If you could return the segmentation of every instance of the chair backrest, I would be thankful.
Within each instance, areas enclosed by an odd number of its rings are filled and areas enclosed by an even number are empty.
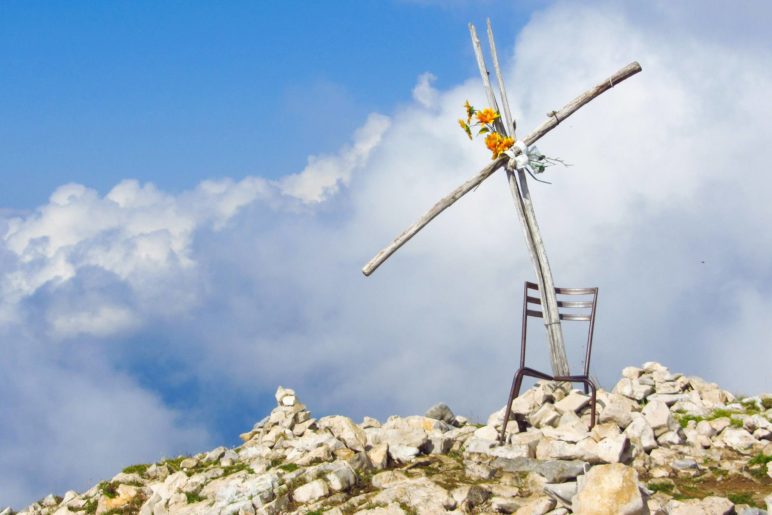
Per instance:
[[[598,288],[564,288],[556,287],[557,300],[559,317],[561,321],[589,321],[584,364],[584,375],[589,376],[589,370],[597,300]],[[539,294],[539,288],[537,284],[526,281],[524,288],[523,314],[521,344],[521,367],[524,367],[526,346],[527,324],[527,317],[543,318],[542,304]],[[581,300],[563,300],[572,296],[582,296]]]

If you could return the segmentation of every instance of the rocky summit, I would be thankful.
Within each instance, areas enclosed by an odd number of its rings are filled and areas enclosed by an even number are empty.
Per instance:
[[[24,514],[115,514],[168,515],[199,514],[356,514],[514,513],[519,515],[602,514],[763,514],[772,509],[772,394],[741,398],[699,378],[675,373],[653,361],[640,367],[627,367],[612,391],[597,391],[598,423],[589,431],[590,397],[568,385],[541,381],[516,399],[508,415],[504,408],[492,414],[484,425],[472,423],[441,403],[429,409],[424,416],[392,417],[383,422],[367,417],[359,424],[344,416],[314,418],[292,390],[279,387],[276,393],[277,408],[241,436],[242,446],[218,449],[146,465],[134,465],[83,493],[68,491],[62,496],[50,495],[17,513]],[[496,441],[505,416],[510,418],[504,445]],[[8,507],[0,515],[16,513]]]

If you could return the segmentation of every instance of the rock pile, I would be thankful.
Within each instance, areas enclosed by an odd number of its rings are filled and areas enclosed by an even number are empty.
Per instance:
[[[762,514],[772,506],[772,394],[740,399],[703,379],[674,374],[658,363],[645,363],[641,368],[627,367],[612,392],[597,391],[598,423],[589,431],[590,397],[566,385],[541,382],[516,399],[509,414],[503,409],[491,415],[485,425],[472,424],[443,404],[432,407],[424,416],[391,417],[383,423],[367,417],[359,424],[344,416],[332,416],[314,419],[292,390],[279,387],[276,393],[277,408],[241,437],[244,444],[234,449],[223,448],[148,465],[136,465],[82,493],[68,492],[61,497],[51,495],[18,513],[41,515],[138,513],[142,515],[324,513],[333,515],[358,514],[515,513],[519,515],[604,514]],[[510,418],[504,445],[496,441],[505,416]],[[0,515],[15,513],[7,508]]]

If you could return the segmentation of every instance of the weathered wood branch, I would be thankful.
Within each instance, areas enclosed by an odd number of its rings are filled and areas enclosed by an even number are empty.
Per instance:
[[[498,58],[492,29],[490,19],[487,19],[487,31],[492,61],[497,78],[502,105],[501,113],[503,114],[506,128],[506,134],[510,135],[513,139],[516,138],[514,121],[511,112],[502,73],[500,67]]]
[[[545,247],[537,221],[524,170],[517,170],[517,180],[510,161],[505,169],[510,191],[516,206],[536,275],[543,311],[543,315],[550,354],[551,367],[555,375],[568,376],[570,372],[559,314],[557,300],[554,288],[554,282]],[[499,85],[504,117],[513,137],[515,129],[506,93],[506,89],[497,54],[490,20],[487,19],[487,29],[492,61]]]
[[[434,218],[490,176],[494,172],[506,164],[509,156],[500,156],[452,192],[438,201],[435,205],[416,222],[403,232],[391,243],[379,252],[363,267],[362,272],[367,276],[371,275],[379,266]],[[561,110],[550,113],[550,118],[524,139],[525,143],[530,146],[553,129],[577,110],[618,83],[641,71],[640,65],[636,61],[620,70],[610,77],[589,90],[583,93],[564,106]],[[519,154],[519,149],[514,151]]]

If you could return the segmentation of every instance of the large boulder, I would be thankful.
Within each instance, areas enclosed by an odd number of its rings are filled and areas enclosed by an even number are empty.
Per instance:
[[[586,473],[576,495],[573,497],[572,509],[575,515],[639,515],[647,512],[647,508],[638,486],[638,476],[634,468],[621,464],[596,465]]]

